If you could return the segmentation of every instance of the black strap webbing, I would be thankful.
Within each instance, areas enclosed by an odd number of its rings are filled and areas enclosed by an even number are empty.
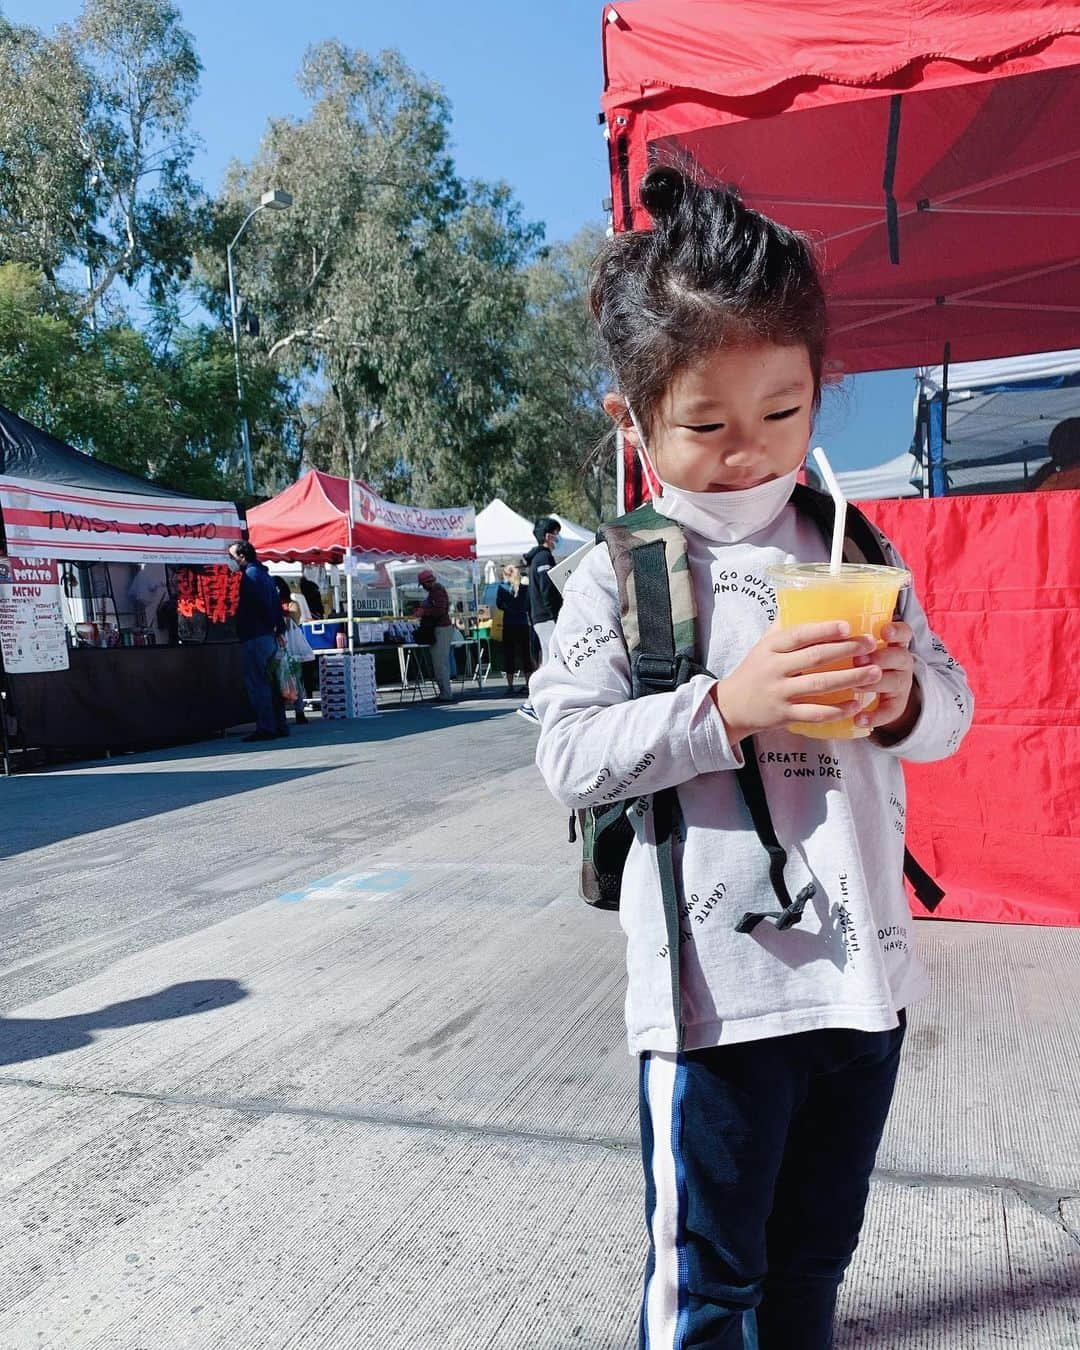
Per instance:
[[[777,837],[768,806],[753,739],[749,737],[740,744],[745,764],[735,772],[759,841],[768,854],[770,883],[781,906],[780,914],[747,911],[736,926],[736,932],[749,933],[765,918],[775,918],[777,929],[785,929],[799,922],[806,904],[816,892],[816,885],[811,881],[792,901],[784,876],[787,854]]]
[[[866,562],[878,565],[885,565],[887,561],[878,535],[868,520],[858,508],[849,504],[845,520],[845,537],[855,545]],[[793,491],[793,501],[799,511],[813,520],[826,542],[830,543],[835,515],[835,505],[829,495],[798,483]]]
[[[904,873],[911,885],[916,896],[928,911],[933,912],[946,895],[943,890],[918,862],[905,846],[904,857]]]
[[[658,871],[661,885],[662,901],[668,947],[668,961],[678,1052],[684,1048],[685,1030],[682,1012],[680,968],[681,927],[674,855],[674,832],[677,801],[675,790],[668,788],[655,793],[652,800]]]
[[[890,262],[897,266],[900,262],[899,218],[897,202],[894,193],[902,104],[902,95],[894,94],[890,101],[890,114],[883,179]]]
[[[633,547],[631,556],[639,637],[639,646],[632,659],[632,683],[634,696],[658,692],[671,692],[681,682],[676,657],[672,609],[665,541],[658,539]]]

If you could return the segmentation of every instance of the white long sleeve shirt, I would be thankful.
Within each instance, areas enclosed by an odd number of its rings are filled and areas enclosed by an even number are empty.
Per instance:
[[[624,873],[619,917],[627,938],[627,1020],[630,1052],[677,1049],[666,935],[648,793],[676,787],[685,831],[675,851],[682,919],[680,969],[686,1050],[832,1027],[877,1031],[897,1026],[897,1012],[927,992],[925,975],[915,952],[903,882],[905,791],[900,760],[929,762],[953,754],[970,724],[974,703],[963,672],[932,632],[912,588],[901,593],[900,615],[910,625],[923,708],[909,737],[886,748],[867,740],[812,740],[779,729],[753,738],[775,829],[789,856],[784,879],[792,896],[813,879],[817,889],[799,924],[781,932],[766,920],[745,935],[733,929],[746,910],[777,911],[764,850],[752,827],[735,774],[742,761],[710,696],[713,679],[701,674],[673,692],[631,699],[630,664],[622,634],[617,586],[607,547],[599,546],[568,581],[548,663],[532,679],[529,695],[542,725],[536,761],[553,796],[572,809],[647,798],[630,812],[635,835]],[[737,543],[714,544],[686,530],[705,666],[720,679],[735,669],[775,618],[775,597],[764,570],[773,563],[828,560],[820,531],[789,503],[768,528]],[[903,565],[886,540],[887,560]]]

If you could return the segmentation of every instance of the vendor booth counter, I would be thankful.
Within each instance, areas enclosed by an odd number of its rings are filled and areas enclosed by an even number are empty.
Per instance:
[[[103,649],[75,648],[70,651],[70,668],[60,675],[50,672],[7,675],[12,710],[18,723],[17,739],[24,745],[48,749],[111,749],[194,739],[254,720],[244,687],[242,646],[236,642],[195,645]]]

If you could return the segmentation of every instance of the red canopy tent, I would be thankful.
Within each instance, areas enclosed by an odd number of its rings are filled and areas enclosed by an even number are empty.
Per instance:
[[[887,0],[865,7],[841,0],[617,0],[604,6],[605,114],[608,129],[616,229],[647,225],[636,188],[651,161],[689,157],[711,176],[738,183],[749,203],[818,239],[825,259],[832,310],[831,359],[836,370],[861,371],[939,363],[947,340],[957,361],[1071,347],[1080,321],[1080,78],[1080,6],[1073,0]]]
[[[1073,0],[885,0],[866,8],[839,0],[615,0],[603,7],[605,99],[616,229],[647,227],[636,186],[653,161],[692,162],[709,177],[737,183],[749,203],[813,237],[821,247],[831,311],[830,369],[853,372],[1048,351],[1075,345],[1080,306],[1080,6]],[[1080,491],[872,503],[869,508],[912,566],[932,623],[967,670],[977,697],[976,722],[958,755],[942,764],[910,767],[909,838],[948,892],[937,916],[1080,925],[1080,902],[1073,881],[1080,858],[1080,666]],[[628,465],[627,490],[647,487]]]
[[[277,496],[247,512],[249,538],[262,558],[275,561],[340,563],[351,548],[358,557],[472,561],[475,557],[475,513],[472,507],[433,509],[395,505],[379,497],[364,483],[354,480],[351,514],[348,479],[312,470]],[[350,540],[350,514],[353,522]]]

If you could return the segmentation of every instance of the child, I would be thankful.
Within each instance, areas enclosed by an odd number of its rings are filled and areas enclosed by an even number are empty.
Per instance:
[[[568,582],[549,660],[533,678],[532,697],[542,725],[536,760],[553,794],[571,808],[609,803],[615,782],[627,800],[675,787],[680,819],[674,854],[681,909],[679,1018],[676,1014],[652,817],[647,798],[630,813],[635,835],[622,882],[620,914],[628,942],[627,1020],[631,1052],[640,1056],[640,1104],[650,1246],[640,1326],[640,1346],[824,1350],[831,1345],[836,1293],[860,1231],[872,1167],[891,1100],[908,1005],[926,992],[902,884],[904,789],[900,760],[927,762],[953,753],[971,721],[973,704],[963,674],[934,636],[910,588],[880,650],[836,622],[778,631],[767,565],[829,558],[822,533],[789,502],[819,404],[826,325],[823,291],[806,240],[743,205],[734,190],[701,186],[676,169],[649,171],[640,192],[655,228],[612,237],[595,265],[590,301],[618,388],[604,402],[628,440],[649,457],[663,488],[655,507],[685,530],[705,668],[674,691],[633,699],[616,581],[607,547],[596,548]],[[766,854],[752,828],[734,773],[747,753],[757,756],[777,836],[789,852],[785,878],[792,897],[812,880],[817,888],[797,926],[734,931],[746,910],[775,910]],[[786,725],[833,720],[839,712],[817,696],[854,686],[858,696],[839,710],[872,731],[868,739],[820,741],[793,735]],[[830,673],[828,663],[853,658],[857,669]],[[581,640],[598,627],[618,640]]]

